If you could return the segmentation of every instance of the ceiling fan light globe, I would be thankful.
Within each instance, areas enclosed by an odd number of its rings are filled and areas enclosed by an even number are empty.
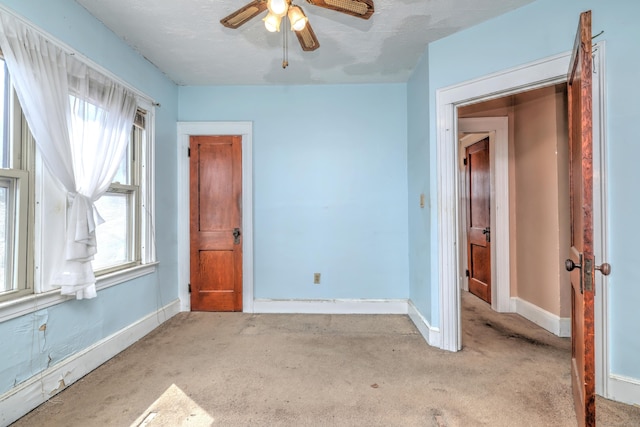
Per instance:
[[[289,8],[288,15],[289,20],[291,24],[291,31],[300,31],[304,29],[308,20],[301,8],[297,6],[293,6]]]
[[[300,20],[296,22],[296,24],[291,26],[292,31],[301,31],[306,27],[307,19],[305,18],[304,20]]]
[[[281,16],[286,14],[288,6],[288,4],[287,0],[269,0],[267,4],[268,8],[270,12],[276,15],[280,15]]]
[[[308,18],[306,18],[296,21],[296,23],[291,26],[292,31],[301,31],[306,27],[307,19]]]
[[[272,13],[269,13],[263,20],[265,24],[265,28],[270,32],[279,32],[280,30],[281,17]]]

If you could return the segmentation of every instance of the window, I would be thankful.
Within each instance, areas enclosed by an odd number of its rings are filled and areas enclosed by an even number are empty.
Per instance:
[[[67,194],[49,172],[37,150],[10,80],[10,76],[0,53],[0,308],[15,300],[16,313],[21,312],[17,305],[22,297],[34,294],[46,294],[57,289],[50,284],[55,258],[64,256],[58,244],[65,237]],[[109,286],[152,271],[155,260],[153,221],[154,214],[153,145],[153,106],[148,100],[141,98],[126,153],[108,190],[95,205],[105,222],[96,228],[98,249],[93,264],[99,290],[101,281],[105,277],[104,286]],[[48,305],[65,299],[54,300],[47,296]],[[14,315],[3,311],[4,319]]]
[[[109,188],[95,204],[99,214],[105,222],[96,227],[97,251],[92,264],[97,280],[97,288],[101,288],[101,280],[106,279],[110,285],[136,276],[135,267],[152,266],[155,261],[155,249],[153,240],[153,190],[152,162],[153,156],[153,106],[144,99],[138,99],[139,107],[125,155]],[[36,162],[36,248],[40,248],[35,255],[35,282],[36,292],[46,292],[57,288],[50,286],[49,279],[54,273],[56,264],[63,255],[59,249],[59,242],[65,238],[66,212],[57,207],[66,206],[67,194],[60,186],[53,184],[54,180],[42,164]]]
[[[141,161],[141,148],[144,144],[146,138],[145,125],[146,112],[138,110],[125,157],[124,157],[109,189],[95,204],[105,222],[97,227],[97,232],[98,251],[93,262],[94,271],[98,274],[107,273],[119,268],[140,264],[141,260],[140,228],[142,207],[140,201]]]
[[[0,155],[0,301],[13,298],[31,292],[30,277],[27,267],[29,248],[28,231],[30,190],[29,185],[33,168],[32,155],[34,145],[26,127],[20,108],[11,85],[9,73],[0,51],[0,136],[1,140]]]

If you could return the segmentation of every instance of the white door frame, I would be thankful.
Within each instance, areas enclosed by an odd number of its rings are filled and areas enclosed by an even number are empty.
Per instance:
[[[441,349],[457,352],[461,347],[459,251],[457,243],[462,241],[459,235],[459,216],[458,212],[459,190],[457,183],[458,173],[458,142],[457,107],[555,84],[565,82],[571,53],[569,52],[441,89],[436,90],[436,143],[438,222],[438,281],[440,300],[440,323]],[[593,130],[594,206],[599,206],[594,211],[594,253],[597,264],[606,260],[606,158],[605,124],[604,42],[594,45],[593,114]],[[598,394],[608,397],[609,377],[608,319],[607,306],[607,278],[596,274],[595,318],[596,376],[596,390]]]
[[[190,295],[188,289],[190,278],[190,208],[189,191],[190,183],[188,151],[190,136],[195,135],[242,135],[242,220],[243,242],[243,312],[254,313],[253,230],[253,205],[252,122],[177,122],[177,129],[178,181],[177,185],[178,219],[177,253],[178,261],[178,291],[181,311],[190,311]]]

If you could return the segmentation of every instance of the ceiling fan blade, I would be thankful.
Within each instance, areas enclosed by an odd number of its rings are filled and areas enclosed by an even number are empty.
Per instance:
[[[307,0],[308,3],[317,6],[329,9],[365,19],[369,19],[374,12],[374,5],[373,0]]]
[[[267,9],[267,4],[266,0],[255,0],[227,16],[220,21],[222,25],[229,28],[236,29],[256,16]]]
[[[307,22],[304,29],[295,32],[303,51],[313,51],[319,48],[320,46],[319,42],[309,22]]]

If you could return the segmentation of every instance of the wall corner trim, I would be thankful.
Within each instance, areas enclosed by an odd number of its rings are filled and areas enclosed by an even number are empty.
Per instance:
[[[429,345],[434,347],[441,348],[441,337],[439,328],[431,326],[429,323],[418,310],[410,299],[408,302],[408,315],[420,333]]]
[[[571,318],[562,318],[539,307],[525,300],[518,297],[511,297],[511,305],[515,307],[515,312],[530,321],[559,337],[570,337],[571,331]]]
[[[26,414],[62,390],[98,367],[146,335],[164,322],[180,312],[180,300],[176,300],[158,309],[132,324],[101,340],[22,383],[0,396],[0,425],[8,425]]]

